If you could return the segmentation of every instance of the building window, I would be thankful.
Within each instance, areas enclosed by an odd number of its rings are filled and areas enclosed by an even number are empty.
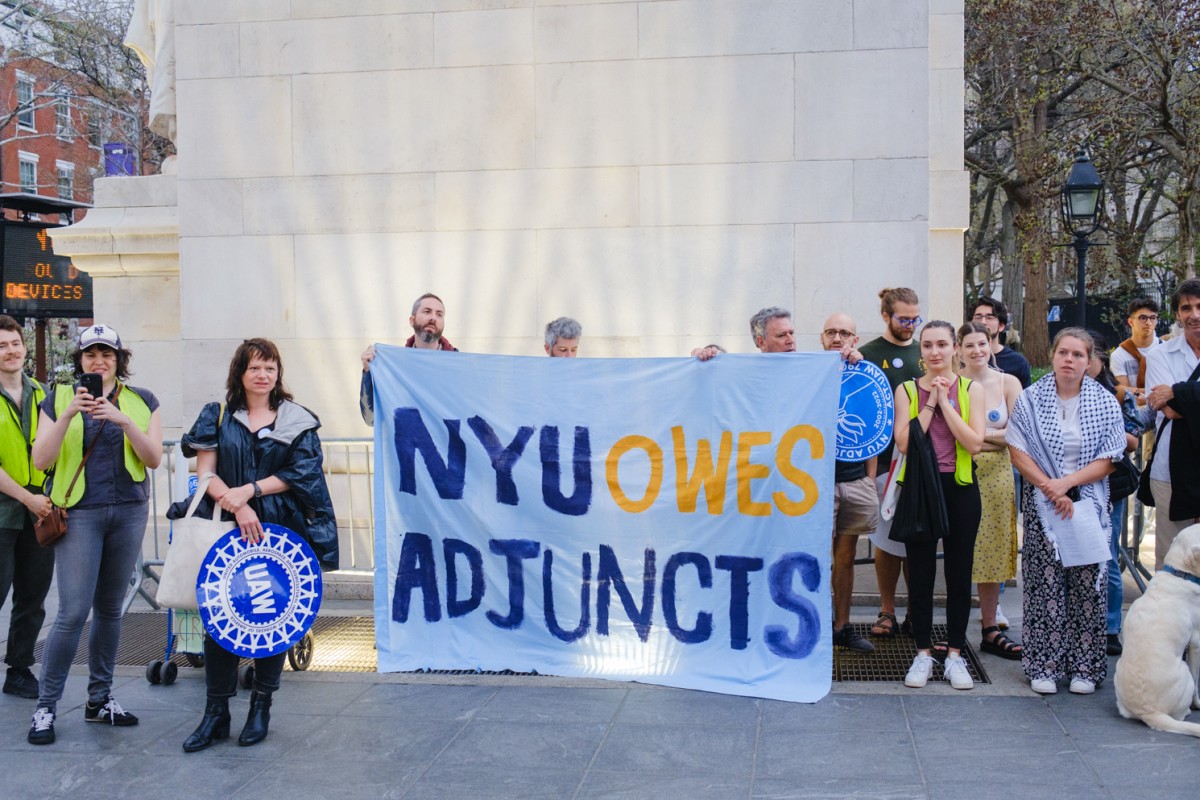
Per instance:
[[[20,158],[19,163],[21,191],[26,193],[37,194],[37,161],[24,158]]]
[[[88,121],[87,136],[89,144],[93,147],[101,147],[102,143],[104,122],[103,117],[103,111],[98,107],[93,106],[88,116]]]
[[[18,73],[17,82],[17,89],[18,111],[17,115],[19,128],[30,130],[35,130],[34,100],[34,82],[32,77]]]
[[[55,106],[56,136],[61,139],[69,139],[74,136],[74,132],[71,117],[71,104],[69,96],[61,95],[56,101]]]
[[[69,200],[73,200],[73,186],[75,169],[73,164],[62,162],[57,162],[57,191],[59,199]]]

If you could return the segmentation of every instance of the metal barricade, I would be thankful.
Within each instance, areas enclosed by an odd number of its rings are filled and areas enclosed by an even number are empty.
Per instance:
[[[338,527],[341,556],[341,572],[371,573],[374,567],[373,440],[367,437],[322,439],[323,467],[333,502]],[[169,543],[170,521],[165,517],[170,504],[182,499],[173,479],[179,459],[183,458],[178,440],[164,440],[164,460],[159,468],[150,470],[150,518],[141,556],[132,576],[125,603],[125,611],[139,595],[155,609],[159,607],[146,583],[156,585]]]

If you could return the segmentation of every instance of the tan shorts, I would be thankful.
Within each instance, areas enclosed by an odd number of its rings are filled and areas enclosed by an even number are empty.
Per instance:
[[[873,481],[867,476],[853,481],[835,483],[834,494],[834,530],[837,535],[857,535],[866,534],[876,529],[879,522],[879,497]]]

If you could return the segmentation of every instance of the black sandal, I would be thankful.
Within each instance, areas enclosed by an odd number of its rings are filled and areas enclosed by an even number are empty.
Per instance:
[[[1011,660],[1021,660],[1023,650],[1022,645],[1009,638],[998,626],[992,626],[983,629],[980,650],[989,653]],[[987,637],[994,632],[995,636],[991,640]]]
[[[869,636],[880,638],[894,638],[897,634],[897,619],[895,615],[891,613],[880,611],[876,621],[872,626],[869,632]]]

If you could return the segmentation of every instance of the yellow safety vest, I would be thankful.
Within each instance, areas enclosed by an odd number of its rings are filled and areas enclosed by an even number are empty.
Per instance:
[[[31,455],[31,446],[37,435],[38,407],[44,398],[45,393],[41,386],[34,381],[33,386],[29,440],[25,438],[19,413],[14,412],[12,404],[0,399],[6,405],[8,413],[0,418],[0,465],[17,484],[23,487],[42,488],[46,474],[33,466]],[[31,400],[26,396],[22,396],[22,407]]]
[[[83,458],[83,419],[77,414],[70,422],[54,468],[55,478],[50,496],[54,503],[63,507],[70,507],[78,503],[85,491],[86,485],[85,475],[81,472],[68,499],[66,492]],[[121,390],[116,404],[144,433],[150,425],[151,412],[146,403],[137,393],[131,390]],[[144,482],[146,475],[145,466],[134,450],[128,438],[124,436],[124,461],[127,472],[135,483]],[[56,386],[55,397],[56,418],[60,418],[76,393],[69,385]]]
[[[955,467],[954,474],[956,483],[964,486],[969,485],[974,481],[973,470],[973,462],[970,455],[956,438],[955,443]],[[958,381],[958,404],[961,416],[964,420],[969,422],[970,412],[969,387],[972,381],[959,376]],[[910,419],[916,418],[920,411],[916,384],[915,379],[902,383],[908,396],[910,408]],[[902,483],[907,463],[901,466],[897,480]]]

